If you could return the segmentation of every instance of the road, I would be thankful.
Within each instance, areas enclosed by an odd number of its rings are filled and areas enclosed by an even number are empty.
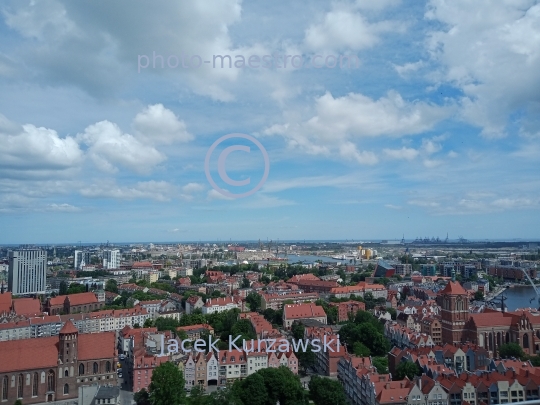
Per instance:
[[[123,377],[118,379],[118,385],[120,388],[120,405],[131,405],[136,403],[133,401],[132,382],[129,378],[129,371],[125,361],[119,360],[122,366],[123,373]]]

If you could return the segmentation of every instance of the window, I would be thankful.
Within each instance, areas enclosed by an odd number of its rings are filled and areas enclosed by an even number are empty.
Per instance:
[[[33,375],[32,388],[32,396],[37,396],[38,394],[38,373],[34,373]]]
[[[53,370],[51,370],[48,372],[47,379],[47,391],[55,391],[55,374]]]
[[[64,372],[64,376],[67,377],[69,376],[69,372],[67,368],[66,368]]]
[[[70,394],[69,393],[69,386],[70,385],[66,384],[65,383],[63,391],[64,395]]]
[[[84,375],[85,371],[84,366],[84,364],[80,364],[79,367],[79,376],[80,376]]]
[[[93,367],[93,374],[97,374],[99,369],[98,363],[96,362],[94,362]]]
[[[111,364],[108,360],[106,363],[106,371],[107,373],[111,371]]]
[[[23,389],[24,379],[23,374],[19,374],[18,378],[17,387],[17,398],[22,398],[23,396]]]
[[[8,377],[6,376],[4,376],[2,380],[2,400],[7,400],[8,398]]]

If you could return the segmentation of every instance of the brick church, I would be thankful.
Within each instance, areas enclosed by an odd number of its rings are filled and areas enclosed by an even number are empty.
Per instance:
[[[58,336],[0,342],[0,403],[12,404],[19,398],[26,405],[30,404],[78,398],[78,386],[98,384],[102,385],[111,384],[116,385],[115,361],[116,357],[115,340],[115,332],[109,332],[94,334],[79,334],[72,322],[68,321],[64,325]]]
[[[451,281],[438,295],[437,301],[441,308],[442,342],[452,344],[471,342],[496,353],[501,345],[507,343],[518,343],[523,349],[526,354],[533,355],[540,351],[540,312],[519,311],[503,312],[487,309],[483,313],[469,314],[469,305],[468,294],[459,283]]]

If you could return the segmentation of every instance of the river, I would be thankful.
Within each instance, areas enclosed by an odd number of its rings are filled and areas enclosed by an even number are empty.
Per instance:
[[[537,296],[532,286],[514,286],[516,287],[509,288],[503,293],[506,298],[505,303],[506,306],[509,311],[512,311],[518,308],[538,308],[539,305]]]

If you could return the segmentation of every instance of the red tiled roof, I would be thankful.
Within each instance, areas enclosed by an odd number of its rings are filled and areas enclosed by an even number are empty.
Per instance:
[[[222,297],[218,298],[214,298],[208,299],[206,303],[204,305],[205,307],[220,306],[225,306],[229,304],[235,304],[235,301],[233,297]]]
[[[12,372],[22,370],[27,370],[45,368],[56,368],[58,364],[58,347],[59,337],[46,337],[40,338],[17,340],[0,342],[0,369],[0,373]]]
[[[153,266],[151,262],[146,261],[144,262],[134,262],[132,266],[132,268],[152,268]]]
[[[284,315],[285,319],[296,319],[305,318],[322,317],[326,317],[324,310],[321,306],[318,306],[313,303],[303,303],[301,304],[288,304],[284,306]]]
[[[449,282],[446,286],[439,294],[460,295],[467,295],[467,293],[465,289],[459,283],[451,281],[449,281]]]
[[[17,315],[26,315],[41,314],[41,304],[38,299],[28,298],[13,299],[13,309]]]
[[[68,296],[66,295],[58,295],[60,296],[53,297],[49,299],[49,305],[52,306],[59,306],[59,305],[63,306],[64,304],[65,298]]]
[[[12,300],[12,296],[11,292],[5,292],[7,293],[0,294],[0,314],[3,312],[10,312],[11,308]]]
[[[84,293],[80,293],[76,294],[68,295],[69,304],[72,306],[79,305],[84,305],[98,303],[98,302],[97,298],[94,293],[90,292],[86,292]]]
[[[100,333],[79,334],[78,339],[78,360],[84,361],[85,360],[101,359],[106,358],[111,358],[115,356],[115,332],[102,332]],[[40,338],[35,340],[42,339]]]
[[[78,329],[74,326],[72,322],[68,320],[61,329],[59,333],[62,334],[67,334],[78,333]]]
[[[513,322],[513,317],[503,314],[505,313],[498,312],[494,313],[486,313],[470,314],[470,318],[472,319],[476,327],[497,326],[511,326]]]
[[[49,337],[8,341],[0,342],[0,373],[46,368],[56,368],[58,364],[58,354],[59,336]],[[115,332],[105,332],[97,334],[83,334],[78,336],[78,360],[89,360],[107,358],[112,358],[115,354]]]

